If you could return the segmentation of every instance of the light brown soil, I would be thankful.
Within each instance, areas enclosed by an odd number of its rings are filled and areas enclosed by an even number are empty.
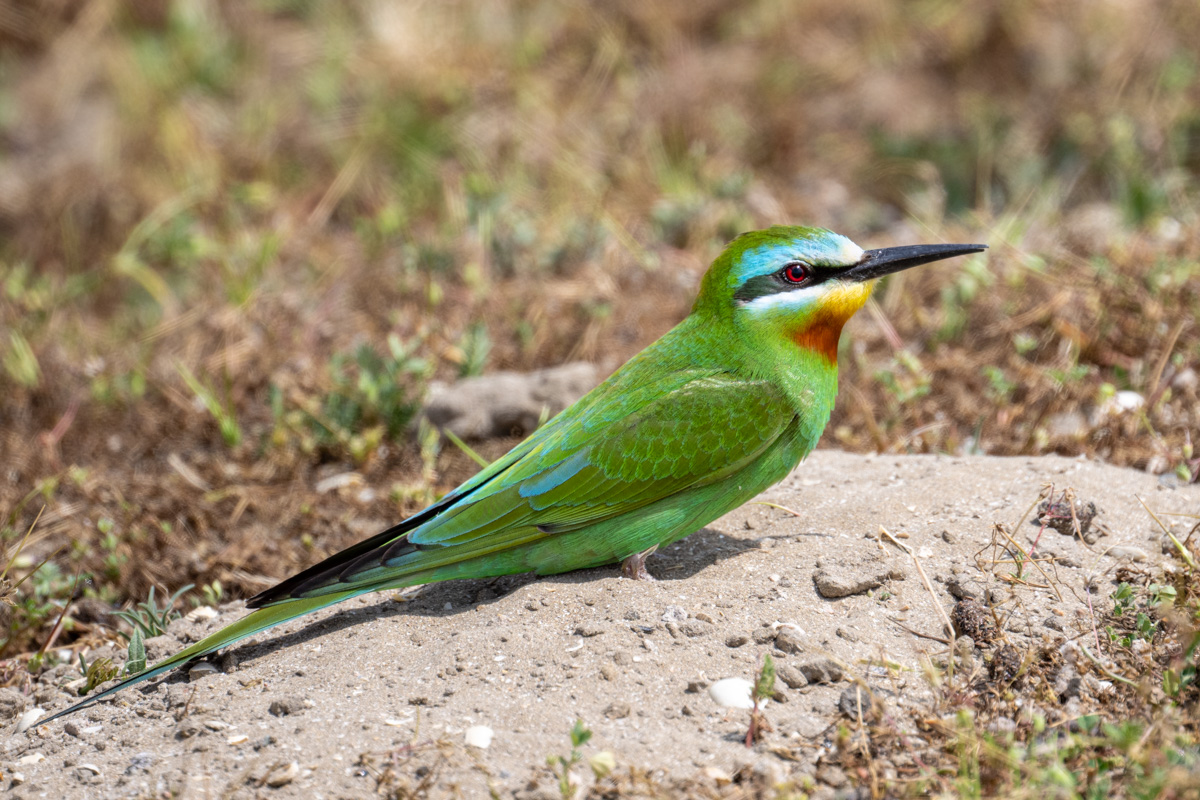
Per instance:
[[[145,693],[137,688],[68,720],[11,736],[3,743],[4,784],[12,798],[227,797],[336,798],[400,795],[425,783],[429,796],[559,795],[545,765],[547,755],[568,755],[570,726],[580,718],[594,731],[583,757],[610,750],[622,775],[632,766],[647,786],[672,795],[719,785],[749,763],[765,783],[816,770],[835,744],[839,698],[858,675],[884,706],[884,717],[911,731],[914,708],[936,714],[921,660],[945,661],[947,646],[907,631],[943,636],[941,619],[911,557],[878,536],[881,525],[915,551],[943,611],[953,608],[947,580],[996,589],[1004,635],[1023,654],[1070,640],[1094,641],[1085,583],[1092,577],[1095,613],[1110,607],[1115,571],[1145,555],[1147,565],[1161,563],[1160,531],[1136,497],[1158,512],[1197,512],[1200,486],[1162,489],[1154,476],[1086,461],[1055,457],[1019,458],[855,455],[822,450],[761,499],[791,507],[799,517],[765,505],[746,505],[649,560],[656,583],[631,582],[613,567],[536,580],[523,577],[428,586],[403,603],[382,594],[362,598],[283,627],[234,650],[236,668],[192,682],[179,672]],[[1039,589],[1004,581],[1016,569],[992,546],[994,522],[1015,527],[1046,482],[1098,504],[1106,535],[1093,545],[1046,528],[1038,546],[1059,559],[1046,578],[1026,566],[1025,581],[1050,587]],[[846,669],[842,682],[782,690],[765,708],[773,730],[752,750],[743,743],[750,714],[718,708],[701,685],[725,677],[751,678],[772,646],[760,629],[785,630],[801,652],[773,651],[780,669],[828,656]],[[813,573],[821,569],[861,576],[880,571],[905,574],[868,592],[829,601],[818,596]],[[237,618],[239,603],[208,623],[176,623],[171,630],[183,641]],[[482,724],[496,732],[488,750],[465,747],[464,730]],[[71,702],[63,690],[39,694],[49,711]],[[1014,535],[1026,548],[1040,529],[1026,520]],[[594,779],[583,763],[574,772],[588,786]],[[1108,685],[1091,679],[1090,689],[1103,695]],[[978,649],[973,668],[986,672]]]

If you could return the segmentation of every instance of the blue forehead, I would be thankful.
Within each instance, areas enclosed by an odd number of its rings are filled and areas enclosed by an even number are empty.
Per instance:
[[[736,288],[752,278],[777,272],[788,260],[799,260],[815,267],[830,266],[846,266],[857,261],[863,251],[848,238],[829,231],[818,231],[816,235],[800,237],[792,240],[772,242],[747,249],[741,253],[730,272],[730,285]]]

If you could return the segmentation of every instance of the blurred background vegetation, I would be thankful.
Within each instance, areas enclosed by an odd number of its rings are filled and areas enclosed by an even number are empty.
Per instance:
[[[894,453],[1082,454],[1158,474],[1166,487],[1197,480],[1200,266],[1200,5],[1193,0],[914,0],[609,2],[311,2],[307,0],[8,0],[0,4],[0,530],[8,551],[5,655],[87,641],[110,622],[105,610],[189,583],[237,598],[389,524],[469,475],[475,465],[413,422],[428,380],[589,360],[607,373],[684,317],[708,263],[737,232],[783,222],[828,226],[869,247],[937,241],[988,241],[989,254],[894,276],[842,337],[842,396],[822,446]],[[512,445],[510,439],[476,444],[490,458]]]

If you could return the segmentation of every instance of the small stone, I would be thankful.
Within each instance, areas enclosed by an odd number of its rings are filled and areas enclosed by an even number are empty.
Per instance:
[[[1053,630],[1060,632],[1064,632],[1064,624],[1059,618],[1051,616],[1044,621],[1044,626]]]
[[[689,682],[685,691],[686,693],[695,694],[704,690],[708,685],[708,681],[697,680]]]
[[[597,622],[589,621],[577,625],[574,631],[575,635],[581,636],[587,638],[597,636],[605,632],[605,627]]]
[[[73,721],[67,721],[64,726],[64,732],[74,737],[78,738],[81,735],[79,726]]]
[[[613,662],[619,666],[628,666],[634,663],[633,658],[628,652],[621,650],[623,651],[617,651],[613,656]]]
[[[632,712],[631,706],[628,702],[618,701],[610,704],[604,711],[604,716],[609,719],[621,719],[629,717]]]
[[[26,698],[16,689],[9,687],[0,688],[0,721],[7,721],[15,718],[25,710],[26,706]]]
[[[287,785],[298,777],[300,773],[300,768],[298,762],[294,761],[284,766],[279,766],[272,770],[267,776],[265,782],[268,787],[277,788]]]
[[[476,725],[467,728],[464,737],[464,744],[468,746],[475,747],[481,749],[487,749],[490,745],[494,736],[494,732],[490,727],[482,725]]]
[[[796,689],[806,687],[809,683],[807,678],[796,667],[787,664],[777,666],[776,673],[778,678],[784,682],[789,688]]]
[[[870,690],[859,683],[854,683],[845,689],[839,698],[838,707],[842,714],[853,720],[862,719],[866,721],[874,721],[879,715],[878,703]]]
[[[600,674],[605,680],[612,681],[616,680],[619,674],[614,665],[607,663],[601,665],[600,670]]]
[[[679,625],[679,630],[685,635],[690,638],[697,638],[705,636],[712,632],[715,627],[713,624],[704,622],[697,619],[691,619]]]
[[[298,713],[311,706],[304,698],[293,696],[273,700],[268,708],[269,714],[279,717]]]
[[[747,644],[750,640],[749,636],[740,633],[738,634],[732,634],[726,638],[725,643],[727,647],[733,648],[737,648]]]
[[[1119,545],[1108,549],[1107,554],[1111,557],[1117,559],[1126,559],[1137,562],[1144,561],[1147,559],[1146,553],[1139,548],[1133,546]]]
[[[449,430],[462,439],[481,439],[499,436],[509,436],[516,430],[527,433],[535,430],[546,413],[555,414],[576,401],[600,381],[596,366],[586,362],[575,362],[527,373],[499,372],[464,379],[452,384],[437,382],[431,383],[424,413],[435,426]]]
[[[804,652],[805,648],[804,643],[797,632],[793,629],[784,627],[780,629],[775,639],[774,643],[776,648],[785,653],[795,654]]]
[[[943,530],[940,535],[945,542],[949,544],[956,544],[958,540],[957,535],[952,532],[948,530]]]
[[[673,605],[668,605],[661,616],[661,622],[665,624],[670,623],[678,624],[688,619],[688,612],[681,607]]]
[[[754,643],[759,645],[766,644],[773,642],[776,637],[776,631],[768,626],[757,628],[752,634],[751,637]]]
[[[841,768],[834,765],[827,764],[818,768],[815,775],[816,780],[834,788],[835,789],[840,788],[848,783],[848,779],[845,773]]]
[[[810,683],[816,684],[829,683],[840,681],[843,676],[843,671],[840,665],[826,657],[819,657],[800,664],[796,667]]]
[[[854,558],[848,557],[822,560],[821,565],[812,575],[818,593],[823,597],[833,599],[863,593],[880,586],[889,579],[902,580],[905,576],[903,570],[890,564],[885,558],[872,550],[869,554]]]

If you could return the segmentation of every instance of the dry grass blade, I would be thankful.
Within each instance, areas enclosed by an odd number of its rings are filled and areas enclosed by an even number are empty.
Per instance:
[[[911,557],[917,569],[923,583],[930,596],[935,609],[942,620],[946,630],[951,637],[955,637],[955,629],[949,617],[940,603],[920,560],[911,548],[897,539],[881,525],[878,530],[882,536],[886,536],[891,542],[901,549]]]

